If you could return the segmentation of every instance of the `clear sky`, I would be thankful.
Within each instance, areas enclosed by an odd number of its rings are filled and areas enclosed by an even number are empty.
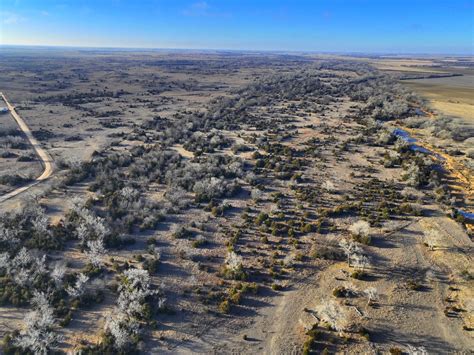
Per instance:
[[[348,52],[403,53],[433,53],[474,54],[474,0],[204,0],[0,0],[0,44],[59,45],[97,47],[115,47],[273,50]]]

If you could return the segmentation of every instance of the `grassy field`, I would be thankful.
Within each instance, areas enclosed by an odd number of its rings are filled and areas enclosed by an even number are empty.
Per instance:
[[[462,76],[442,78],[425,79],[409,80],[402,82],[431,101],[432,107],[437,111],[445,115],[459,117],[472,122],[474,121],[474,75],[466,75]]]

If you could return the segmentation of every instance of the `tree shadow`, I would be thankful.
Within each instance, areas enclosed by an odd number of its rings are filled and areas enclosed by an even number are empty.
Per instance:
[[[371,331],[370,334],[371,341],[376,344],[399,343],[402,339],[405,344],[409,344],[415,347],[423,347],[430,353],[434,353],[443,354],[450,353],[456,350],[448,343],[442,339],[434,336],[425,335],[421,338],[416,335],[399,332],[392,328],[384,327],[380,327]]]

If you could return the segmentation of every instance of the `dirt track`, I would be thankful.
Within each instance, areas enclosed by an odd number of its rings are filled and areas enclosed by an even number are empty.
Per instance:
[[[9,110],[11,115],[14,119],[22,131],[25,135],[32,146],[36,154],[41,161],[44,168],[43,173],[37,178],[33,181],[4,195],[0,197],[0,203],[1,203],[25,191],[51,176],[53,172],[53,166],[52,159],[45,149],[43,149],[37,139],[33,135],[26,123],[18,114],[15,110],[14,106],[10,104],[5,95],[0,92],[1,96]]]

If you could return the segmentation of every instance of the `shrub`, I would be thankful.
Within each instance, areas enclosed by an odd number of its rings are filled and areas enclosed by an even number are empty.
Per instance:
[[[12,174],[14,175],[6,175],[0,176],[0,184],[12,186],[17,186],[25,184],[31,181],[31,180],[32,179],[23,177],[17,174]]]
[[[356,237],[368,237],[370,232],[370,226],[368,222],[361,220],[359,220],[350,226],[349,230],[355,238]]]
[[[346,288],[342,286],[337,286],[339,287],[334,288],[332,292],[333,296],[338,297],[345,297],[346,295]]]
[[[267,213],[262,212],[260,213],[259,213],[255,220],[255,224],[257,225],[261,225],[264,221],[268,220],[269,217]]]
[[[247,275],[243,269],[242,261],[242,257],[234,252],[235,251],[230,251],[227,255],[225,262],[225,264],[223,268],[222,273],[224,277],[236,280],[243,280],[247,279]]]
[[[179,227],[176,227],[172,234],[174,238],[179,239],[188,238],[192,236],[192,232],[182,226],[177,226]]]
[[[231,306],[229,301],[228,300],[224,300],[219,304],[219,308],[218,306],[220,312],[226,314],[230,313]]]
[[[193,247],[198,248],[207,244],[207,241],[204,236],[200,235],[198,235],[194,241],[192,243]]]
[[[282,290],[283,288],[283,286],[279,284],[275,283],[274,282],[271,286],[272,290],[279,291],[277,290]]]
[[[355,279],[361,280],[362,279],[363,279],[366,274],[364,271],[360,270],[356,270],[352,272],[350,276]]]

